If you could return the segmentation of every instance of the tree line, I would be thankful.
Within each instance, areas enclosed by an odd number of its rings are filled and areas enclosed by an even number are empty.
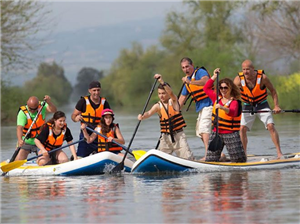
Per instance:
[[[180,91],[182,72],[180,66],[180,59],[185,56],[191,57],[195,65],[204,67],[211,73],[217,67],[222,68],[222,76],[234,78],[240,70],[242,61],[246,59],[251,59],[257,69],[264,69],[276,88],[279,96],[280,106],[285,109],[297,108],[298,96],[300,85],[300,67],[299,63],[300,55],[300,2],[292,1],[261,1],[257,2],[247,1],[240,2],[222,1],[199,1],[189,0],[183,2],[188,8],[188,13],[172,11],[166,15],[164,30],[160,38],[159,44],[144,49],[140,43],[132,43],[131,49],[122,49],[106,75],[93,68],[84,68],[78,72],[75,99],[86,93],[88,82],[94,79],[101,80],[103,94],[109,101],[112,107],[133,107],[143,105],[153,83],[153,74],[158,73],[162,74],[165,80],[170,83],[176,93]],[[40,97],[46,94],[50,95],[57,106],[68,103],[72,93],[73,88],[65,77],[63,68],[55,63],[41,63],[38,67],[37,76],[20,87],[12,86],[1,79],[1,92],[2,96],[1,107],[1,118],[2,122],[14,121],[18,106],[27,102],[28,94]],[[13,51],[8,51],[10,45],[3,42],[2,47],[2,64],[8,71],[13,65],[22,64],[22,58],[18,56],[30,51],[30,47],[19,52],[16,46]],[[1,19],[5,26],[1,28],[2,36],[12,37],[11,33],[18,34],[16,30],[6,28],[11,21],[8,16],[13,7],[10,4],[10,11],[2,10]],[[153,103],[159,99],[154,93],[152,99]],[[22,34],[19,38],[24,39],[30,35]],[[15,4],[23,4],[23,1],[15,1]],[[40,6],[32,5],[38,10]],[[23,10],[29,10],[23,5]],[[29,14],[34,18],[34,13]],[[19,15],[15,13],[13,18]],[[21,5],[17,10],[21,10]]]

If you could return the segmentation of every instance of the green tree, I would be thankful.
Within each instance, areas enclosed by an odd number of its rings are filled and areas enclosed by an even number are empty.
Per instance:
[[[100,80],[104,77],[103,72],[104,71],[99,71],[93,68],[85,67],[79,71],[79,72],[77,76],[77,81],[74,87],[74,91],[73,96],[74,99],[78,99],[78,97],[83,96],[87,94],[88,87],[90,83],[91,82],[95,80],[99,81]]]
[[[25,83],[24,88],[30,90],[30,95],[34,95],[42,99],[45,95],[49,95],[52,99],[54,103],[58,106],[68,103],[72,92],[72,86],[66,78],[64,74],[64,69],[60,66],[54,62],[51,64],[45,63],[41,63],[38,68],[37,76],[32,80]]]
[[[45,28],[47,23],[49,11],[45,11],[44,4],[38,1],[27,1],[19,0],[13,1],[0,1],[1,11],[1,55],[2,71],[8,71],[14,69],[22,69],[22,70],[30,68],[34,64],[34,60],[39,57],[34,52],[38,47],[42,45],[42,39],[37,37],[37,33]]]

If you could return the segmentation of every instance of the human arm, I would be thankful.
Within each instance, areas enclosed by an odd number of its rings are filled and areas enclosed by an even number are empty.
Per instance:
[[[239,107],[238,102],[237,100],[233,100],[230,104],[229,108],[224,106],[219,103],[215,105],[216,109],[220,109],[225,111],[226,114],[232,117],[234,117],[238,116],[238,111]]]
[[[273,108],[274,113],[280,113],[281,111],[281,107],[280,109],[279,104],[277,92],[273,85],[266,75],[264,73],[263,75],[262,84],[266,86],[269,90],[271,93],[271,95],[273,99],[274,105],[274,110]]]
[[[81,113],[85,112],[86,108],[86,102],[84,98],[81,98],[77,103],[71,116],[72,121],[77,122],[81,120],[82,120],[82,118]]]
[[[236,86],[240,89],[241,87],[241,81],[239,76],[236,76],[233,81]]]
[[[24,144],[25,140],[23,140],[23,131],[25,124],[26,126],[27,120],[26,116],[22,110],[21,109],[18,113],[17,118],[17,131],[16,135],[17,133],[18,146],[20,147]]]
[[[76,160],[78,159],[76,152],[75,146],[74,145],[70,145],[69,147],[75,161]],[[66,143],[71,144],[73,143],[73,141],[69,141]]]
[[[52,103],[51,98],[50,96],[46,95],[45,94],[44,101],[48,104],[46,109],[47,111],[47,112],[51,113],[55,113],[57,110],[56,106]]]
[[[152,116],[153,114],[158,113],[159,113],[160,110],[159,105],[157,102],[151,109],[143,114],[144,115],[140,114],[138,116],[138,120],[143,120],[148,118]]]
[[[82,120],[81,111],[80,111],[75,108],[71,116],[71,119],[75,122],[80,122],[78,121]]]
[[[18,146],[21,147],[24,143],[23,139],[22,138],[24,126],[18,125],[17,126],[17,132]]]
[[[116,126],[115,129],[115,133],[117,138],[108,137],[107,141],[110,142],[114,141],[120,144],[125,144],[125,141],[118,126]]]
[[[93,132],[91,135],[89,135],[86,129],[86,124],[84,123],[81,124],[81,129],[83,133],[84,137],[85,138],[87,143],[89,144],[91,143],[96,139],[97,135],[97,134]],[[95,131],[97,128],[96,126]]]

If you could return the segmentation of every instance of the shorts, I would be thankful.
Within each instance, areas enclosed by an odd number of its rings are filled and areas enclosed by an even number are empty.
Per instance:
[[[196,136],[202,138],[201,134],[206,133],[210,134],[211,133],[212,125],[212,114],[213,106],[207,106],[209,107],[205,107],[199,112],[196,125]]]
[[[37,146],[35,145],[31,145],[26,143],[25,142],[21,148],[22,149],[27,150],[25,151],[29,151],[29,153],[33,153],[31,152],[37,153],[39,150]]]
[[[253,113],[255,114],[247,113],[242,113],[241,121],[240,125],[246,126],[248,130],[249,131],[250,131],[257,116],[264,124],[266,129],[267,129],[267,125],[271,123],[274,124],[273,116],[271,111],[270,112],[260,113]],[[262,110],[270,110],[269,108],[266,108]]]
[[[98,141],[96,137],[95,141],[89,144],[85,141],[79,142],[77,150],[77,156],[82,157],[86,157],[93,153],[94,152],[98,152]],[[84,137],[82,133],[83,132],[80,132],[79,139],[83,139]]]
[[[182,131],[174,134],[174,137],[175,141],[173,144],[170,134],[162,133],[160,139],[159,150],[164,152],[168,154],[172,154],[174,151],[178,157],[185,159],[193,160],[194,158],[193,154],[189,147],[186,137],[185,133]]]

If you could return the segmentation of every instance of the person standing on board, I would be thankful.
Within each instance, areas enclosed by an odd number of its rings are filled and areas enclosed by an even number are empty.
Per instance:
[[[64,163],[69,161],[69,160],[65,152],[61,149],[50,154],[48,152],[52,150],[60,147],[63,145],[63,141],[66,140],[68,144],[72,144],[73,137],[70,130],[67,126],[65,113],[61,111],[56,111],[51,119],[46,123],[42,126],[42,130],[39,136],[35,140],[36,146],[40,149],[38,153],[39,155],[44,154],[36,160],[39,166]],[[75,160],[77,159],[75,147],[74,145],[69,146],[69,147]]]
[[[97,137],[98,139],[98,152],[109,151],[118,154],[124,149],[111,141],[114,141],[120,144],[125,144],[125,141],[122,135],[118,124],[113,123],[114,119],[114,114],[112,110],[110,109],[104,109],[102,112],[100,122],[95,129],[95,131],[99,132],[107,137],[107,140],[103,137],[93,132],[90,136],[88,133],[86,129],[86,124],[82,123],[81,125],[81,129],[86,139],[87,143],[92,143]]]
[[[213,162],[219,162],[224,145],[225,145],[230,157],[230,162],[246,162],[247,158],[246,157],[240,137],[239,132],[240,128],[241,112],[240,91],[230,78],[225,78],[219,81],[218,85],[220,90],[217,94],[213,89],[213,84],[217,77],[220,72],[219,68],[214,69],[214,75],[208,80],[203,89],[205,92],[214,103],[212,115],[212,122],[214,126],[216,126],[215,119],[216,117],[216,109],[218,109],[218,119],[217,121],[219,126],[218,133],[223,143],[221,147],[215,151],[208,150],[206,157],[206,161]],[[216,134],[216,127],[214,128],[210,137],[210,143],[215,138]],[[219,101],[217,104],[217,97],[219,97]]]
[[[99,123],[101,118],[101,114],[104,109],[110,109],[109,104],[105,98],[100,96],[101,86],[100,82],[96,81],[92,81],[89,85],[88,91],[90,95],[82,97],[77,103],[73,112],[71,118],[74,122],[78,122],[83,120],[87,123],[90,128],[94,129]],[[78,144],[77,155],[79,157],[84,157],[88,156],[92,153],[97,151],[98,145],[97,138],[93,143],[89,144],[87,142],[83,141]],[[79,139],[83,139],[84,136],[81,130],[79,137]],[[93,132],[88,131],[89,135]]]
[[[203,87],[210,78],[210,75],[204,67],[199,68],[195,67],[191,59],[187,57],[183,57],[180,62],[182,71],[186,75],[182,79],[183,83],[185,84],[180,95],[179,100],[180,108],[182,108],[190,93],[193,100],[196,104],[196,111],[198,115],[196,126],[196,136],[200,137],[204,145],[205,149],[205,156],[200,160],[205,160],[206,153],[207,153],[209,138],[211,131],[211,120],[213,104],[211,100],[203,90]],[[222,160],[226,160],[226,156],[222,153]]]
[[[27,159],[28,155],[33,152],[37,153],[37,148],[35,144],[34,139],[39,135],[41,126],[45,123],[46,112],[53,113],[57,111],[56,106],[52,102],[50,96],[45,95],[44,100],[46,102],[44,106],[39,114],[38,113],[42,106],[40,100],[35,96],[31,96],[28,100],[26,105],[20,107],[17,117],[17,131],[18,147],[20,147],[20,150],[15,159],[15,161],[19,160],[23,160]],[[31,129],[29,134],[25,140],[24,138],[32,123],[37,116],[37,118]]]
[[[246,155],[247,153],[247,145],[248,141],[247,136],[247,131],[251,129],[254,122],[257,116],[264,124],[266,129],[269,130],[272,140],[276,148],[277,152],[277,159],[283,157],[280,146],[279,136],[277,130],[275,129],[274,122],[271,109],[267,101],[267,89],[270,91],[275,105],[273,111],[275,114],[281,112],[281,107],[280,109],[279,104],[277,92],[271,82],[265,74],[263,70],[255,70],[252,62],[248,59],[242,63],[242,72],[240,72],[238,76],[235,77],[234,82],[240,89],[243,103],[243,109],[246,110],[256,111],[261,110],[267,110],[271,112],[263,113],[243,113],[241,120],[241,128],[240,132],[241,138]]]
[[[138,117],[139,120],[143,120],[148,118],[157,113],[160,119],[161,134],[159,146],[159,150],[169,154],[175,152],[178,157],[191,160],[195,160],[193,154],[188,145],[185,133],[184,134],[183,129],[186,125],[183,117],[180,111],[180,107],[177,96],[173,92],[169,84],[165,82],[160,74],[155,74],[153,78],[157,79],[160,83],[158,87],[158,96],[160,101],[154,105],[151,109],[143,114],[139,114]]]

